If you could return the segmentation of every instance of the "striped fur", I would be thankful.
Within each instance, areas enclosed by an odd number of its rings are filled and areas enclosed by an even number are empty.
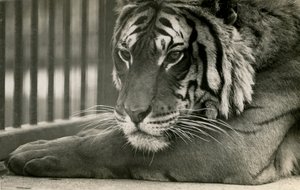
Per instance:
[[[154,115],[167,115],[174,112],[179,116],[185,110],[206,109],[205,116],[215,120],[217,116],[227,118],[231,115],[240,114],[244,109],[246,103],[251,103],[254,83],[254,71],[253,67],[255,60],[252,50],[242,38],[237,30],[224,24],[222,20],[216,20],[213,15],[204,10],[199,9],[200,1],[193,1],[189,3],[178,1],[131,1],[125,2],[117,22],[113,44],[115,64],[113,75],[116,86],[120,91],[118,116],[123,118],[121,125],[128,136],[136,130],[135,124],[131,122],[124,108],[124,104],[129,104],[133,101],[136,107],[142,106],[151,99],[153,101],[148,105],[154,108],[147,118],[141,123],[142,131],[154,135],[161,135],[176,123],[177,117],[170,120],[166,117],[159,118]],[[166,60],[169,54],[174,51],[183,52],[184,56],[179,62],[168,64]],[[125,51],[131,54],[130,64],[120,57],[120,51]],[[157,89],[155,93],[148,91],[138,93],[134,91],[142,91],[146,84],[152,84],[150,88]],[[167,123],[165,127],[154,125],[148,122],[157,119]],[[141,87],[131,87],[140,85],[134,83],[143,83]],[[137,97],[153,93],[147,97]],[[144,77],[143,72],[150,72]],[[136,78],[130,76],[141,76]],[[166,88],[171,89],[166,92]],[[134,100],[130,100],[133,96]]]

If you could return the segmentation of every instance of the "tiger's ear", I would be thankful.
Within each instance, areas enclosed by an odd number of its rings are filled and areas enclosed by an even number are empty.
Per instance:
[[[219,9],[216,14],[217,17],[222,18],[224,19],[224,23],[230,25],[234,24],[236,22],[237,18],[237,0],[219,0]]]
[[[215,15],[219,18],[221,18],[223,19],[225,24],[231,25],[235,23],[237,19],[237,0],[204,0],[202,4],[202,6],[207,8]]]

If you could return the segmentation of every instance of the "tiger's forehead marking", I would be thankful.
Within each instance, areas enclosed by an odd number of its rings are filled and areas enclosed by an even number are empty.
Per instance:
[[[147,35],[147,33],[154,33],[155,38],[154,39],[155,47],[161,54],[157,64],[162,64],[163,60],[173,44],[180,44],[181,46],[175,47],[179,50],[183,49],[183,47],[187,47],[188,45],[189,36],[192,30],[187,24],[185,18],[174,15],[163,11],[164,9],[157,13],[156,13],[154,9],[150,7],[142,12],[140,12],[132,18],[128,20],[120,36],[120,42],[123,44],[122,47],[130,50],[136,43],[142,35]]]
[[[152,9],[148,9],[148,10],[139,13],[133,17],[129,19],[124,27],[120,36],[121,46],[122,44],[123,48],[125,43],[126,45],[129,50],[136,42],[140,34],[143,33],[143,29],[147,27],[147,23],[149,23],[154,14],[154,12]]]

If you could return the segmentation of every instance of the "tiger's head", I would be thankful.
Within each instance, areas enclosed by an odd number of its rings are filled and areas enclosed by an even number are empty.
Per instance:
[[[205,1],[178,1],[148,0],[144,1],[136,0],[120,0],[119,5],[119,15],[114,33],[113,46],[114,69],[113,74],[114,83],[119,91],[119,95],[115,110],[115,116],[129,143],[134,147],[141,150],[158,151],[168,147],[172,141],[172,135],[181,133],[181,131],[190,130],[188,125],[198,118],[215,119],[219,117],[227,118],[230,114],[242,113],[245,104],[251,101],[253,80],[253,70],[252,65],[254,61],[251,50],[243,40],[236,29],[229,25],[224,23],[224,18],[217,18],[215,12],[208,6],[204,7]],[[197,112],[197,115],[191,114]]]

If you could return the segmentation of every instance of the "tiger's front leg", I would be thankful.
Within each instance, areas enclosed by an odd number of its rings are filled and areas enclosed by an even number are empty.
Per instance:
[[[212,179],[216,182],[222,182],[220,178],[212,178],[220,172],[216,169],[221,167],[219,160],[209,148],[218,148],[217,143],[209,143],[205,149],[209,147],[205,154],[209,159],[199,159],[204,155],[194,146],[200,142],[195,141],[193,145],[187,146],[183,141],[176,142],[172,148],[156,153],[149,153],[141,151],[135,151],[128,143],[122,134],[113,132],[108,134],[101,134],[94,136],[81,137],[77,136],[66,137],[50,141],[38,141],[26,144],[11,153],[6,163],[9,170],[18,175],[45,177],[74,177],[95,178],[136,179],[166,181],[194,181],[208,182]],[[222,167],[223,172],[231,169]],[[219,152],[223,154],[225,149],[222,148]],[[204,164],[209,160],[211,164]]]
[[[71,136],[49,141],[38,141],[26,144],[20,147],[10,154],[9,158],[7,159],[6,164],[10,171],[16,174],[21,175],[48,177],[85,177],[112,178],[111,174],[104,166],[110,166],[110,163],[117,164],[121,164],[122,159],[117,160],[113,160],[113,155],[114,153],[113,146],[119,146],[123,138],[117,138],[116,134],[113,134],[105,136],[93,136],[85,137]]]

